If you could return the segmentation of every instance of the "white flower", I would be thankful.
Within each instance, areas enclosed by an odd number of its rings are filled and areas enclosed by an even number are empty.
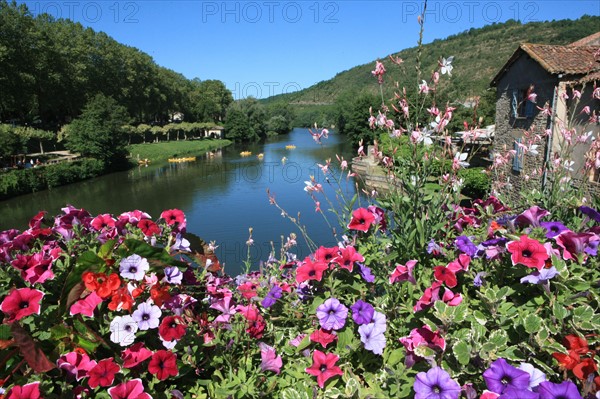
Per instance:
[[[162,281],[171,284],[181,284],[183,276],[183,274],[179,269],[179,268],[175,266],[170,266],[172,267],[166,267],[164,270],[165,276]]]
[[[146,273],[149,269],[149,264],[147,260],[136,254],[135,254],[121,260],[119,269],[121,277],[139,281],[143,279]]]
[[[158,327],[160,323],[160,319],[162,312],[158,306],[149,303],[143,302],[138,306],[136,311],[133,312],[132,317],[136,321],[138,326],[140,330],[144,330],[153,329]]]
[[[470,165],[466,160],[468,156],[468,153],[463,153],[457,152],[454,157],[454,162],[456,163],[462,167],[467,167]]]
[[[168,350],[172,350],[175,346],[177,344],[178,340],[167,341],[163,340],[159,335],[159,337],[164,347]]]
[[[126,315],[128,316],[116,316],[110,324],[110,329],[111,333],[110,338],[112,342],[120,344],[122,346],[127,346],[132,344],[135,340],[135,334],[138,330],[138,326],[136,322],[132,316]]]
[[[519,369],[526,372],[530,375],[529,386],[528,388],[531,389],[536,387],[542,382],[547,381],[546,376],[542,371],[536,368],[532,364],[526,363],[520,363]]]
[[[446,59],[447,58],[442,58],[441,67],[441,73],[444,74],[448,73],[449,76],[451,76],[451,71],[453,70],[453,66],[450,64],[453,62],[454,56],[451,56]]]

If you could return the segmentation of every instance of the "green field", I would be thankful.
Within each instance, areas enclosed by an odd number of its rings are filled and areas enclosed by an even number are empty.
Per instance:
[[[229,145],[233,142],[229,140],[223,139],[212,139],[208,140],[176,141],[140,144],[135,144],[128,146],[128,150],[133,160],[142,159],[147,159],[154,162],[166,160],[170,158],[179,157],[190,155],[195,155]]]

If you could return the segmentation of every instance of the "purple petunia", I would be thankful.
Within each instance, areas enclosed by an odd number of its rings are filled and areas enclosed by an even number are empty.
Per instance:
[[[594,209],[586,206],[580,206],[578,209],[580,212],[587,216],[591,219],[598,223],[600,223],[600,213]]]
[[[455,243],[458,250],[462,252],[471,257],[475,257],[478,251],[478,248],[474,244],[469,237],[463,235],[458,237],[457,236]]]
[[[540,220],[551,213],[537,206],[533,206],[519,215],[517,217],[514,222],[516,226],[522,227],[526,227],[530,226],[535,227],[540,227]]]
[[[341,303],[337,298],[329,298],[324,303],[317,307],[317,314],[321,327],[326,330],[338,330],[344,327],[349,309]]]
[[[558,273],[557,269],[553,266],[549,268],[543,268],[539,271],[535,269],[531,274],[520,279],[520,283],[543,284],[547,284],[549,280],[557,275]]]
[[[473,283],[475,287],[481,287],[484,283],[484,277],[488,275],[487,274],[486,272],[478,272],[475,277]]]
[[[559,222],[553,222],[541,222],[540,225],[547,230],[546,237],[547,238],[553,238],[557,236],[561,233],[565,231],[569,230],[565,225]]]
[[[502,394],[497,399],[539,399],[539,395],[537,392],[533,392],[526,389],[516,389],[512,387],[507,387]]]
[[[483,377],[489,390],[497,393],[502,394],[505,389],[509,387],[519,390],[526,390],[529,385],[530,375],[526,372],[518,369],[508,364],[505,359],[501,358],[493,362],[487,370],[483,373]]]
[[[355,322],[360,325],[371,323],[373,318],[374,310],[373,306],[361,300],[359,300],[349,308],[352,310],[352,317]]]
[[[440,367],[435,367],[425,372],[421,372],[417,374],[413,387],[415,391],[414,399],[458,399],[461,392],[461,388],[459,384],[451,378],[449,374]]]
[[[272,306],[276,303],[277,299],[281,298],[282,294],[282,290],[279,286],[275,285],[271,288],[271,289],[267,294],[267,295],[261,302],[262,306],[267,308]]]
[[[576,386],[573,382],[569,381],[565,381],[561,383],[554,383],[546,381],[540,383],[538,387],[538,391],[540,395],[540,399],[583,399],[579,392]]]
[[[375,277],[372,273],[370,268],[361,263],[357,262],[356,263],[358,264],[359,268],[359,273],[363,279],[367,282],[372,283],[375,281]]]

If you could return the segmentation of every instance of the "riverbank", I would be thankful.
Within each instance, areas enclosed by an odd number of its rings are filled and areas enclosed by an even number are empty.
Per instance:
[[[176,141],[153,143],[137,144],[129,145],[128,148],[132,161],[142,160],[146,159],[152,162],[156,162],[165,161],[170,158],[176,158],[188,155],[192,155],[210,151],[230,145],[232,141],[224,139],[208,139],[206,140],[196,140]]]
[[[86,158],[70,162],[63,162],[56,164],[45,164],[41,167],[25,169],[12,170],[0,173],[0,201],[23,195],[37,192],[85,180],[114,172],[116,170],[106,170],[100,160]],[[165,162],[168,158],[194,154],[199,154],[214,150],[231,144],[231,140],[222,140],[213,139],[207,140],[179,141],[132,145],[128,146],[128,150],[132,155],[131,166],[137,165],[138,154],[140,159],[147,159],[152,162]]]

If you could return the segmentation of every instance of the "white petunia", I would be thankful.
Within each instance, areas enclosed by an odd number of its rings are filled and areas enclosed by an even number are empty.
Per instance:
[[[119,269],[121,277],[139,281],[144,278],[145,274],[149,269],[149,264],[147,260],[136,254],[135,254],[121,260]]]
[[[135,320],[132,316],[126,315],[128,316],[116,316],[110,324],[110,329],[111,333],[110,338],[112,342],[120,344],[122,346],[128,346],[132,344],[135,340],[135,334],[138,330],[138,326]]]

